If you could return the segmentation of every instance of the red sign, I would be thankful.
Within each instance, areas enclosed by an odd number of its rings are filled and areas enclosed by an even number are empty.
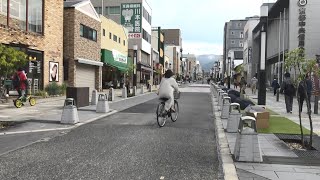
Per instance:
[[[137,38],[141,38],[141,33],[129,33],[128,37],[131,39]]]

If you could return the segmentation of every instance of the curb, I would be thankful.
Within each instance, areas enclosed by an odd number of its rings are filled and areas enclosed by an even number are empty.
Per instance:
[[[70,127],[62,128],[43,129],[37,130],[21,131],[12,132],[8,132],[0,133],[0,136],[7,135],[19,134],[35,132],[44,132],[53,131],[66,130],[70,130],[81,126],[97,120],[107,117],[118,112],[119,111],[113,110],[112,111],[107,113],[91,119],[87,120],[88,121],[78,123],[73,125],[70,125]],[[27,122],[28,122],[28,120],[24,121]]]
[[[239,180],[236,170],[230,151],[228,143],[223,127],[221,119],[218,117],[219,113],[214,110],[218,108],[215,105],[215,98],[212,92],[210,92],[213,112],[213,116],[215,120],[214,123],[215,131],[217,146],[217,151],[219,156],[219,160],[222,167],[223,172],[223,176],[225,180]]]

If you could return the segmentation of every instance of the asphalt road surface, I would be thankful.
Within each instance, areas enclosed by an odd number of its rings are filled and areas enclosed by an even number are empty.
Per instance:
[[[179,101],[180,109],[179,119],[174,123],[169,120],[163,128],[159,128],[156,122],[155,113],[158,100],[152,100],[125,110],[103,119],[82,126],[64,134],[43,140],[22,148],[0,155],[0,179],[42,179],[91,179],[144,179],[202,179],[218,179],[219,165],[214,132],[212,110],[208,93],[191,93],[183,92]]]

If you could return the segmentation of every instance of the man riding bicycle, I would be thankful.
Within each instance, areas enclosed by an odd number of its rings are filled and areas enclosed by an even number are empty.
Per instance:
[[[158,92],[159,97],[168,99],[165,103],[165,110],[168,112],[171,108],[172,112],[175,112],[175,109],[173,108],[174,102],[174,91],[179,92],[179,90],[178,85],[176,81],[173,77],[173,73],[171,70],[167,70],[164,75],[164,78],[162,78]]]

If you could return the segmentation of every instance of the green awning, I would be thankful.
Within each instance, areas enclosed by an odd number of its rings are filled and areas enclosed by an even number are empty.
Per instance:
[[[101,52],[101,61],[108,65],[115,67],[120,71],[124,72],[128,70],[128,58],[123,55],[119,55],[122,57],[126,57],[124,58],[114,57],[113,52],[105,49],[102,49]],[[118,59],[115,59],[116,58]]]

